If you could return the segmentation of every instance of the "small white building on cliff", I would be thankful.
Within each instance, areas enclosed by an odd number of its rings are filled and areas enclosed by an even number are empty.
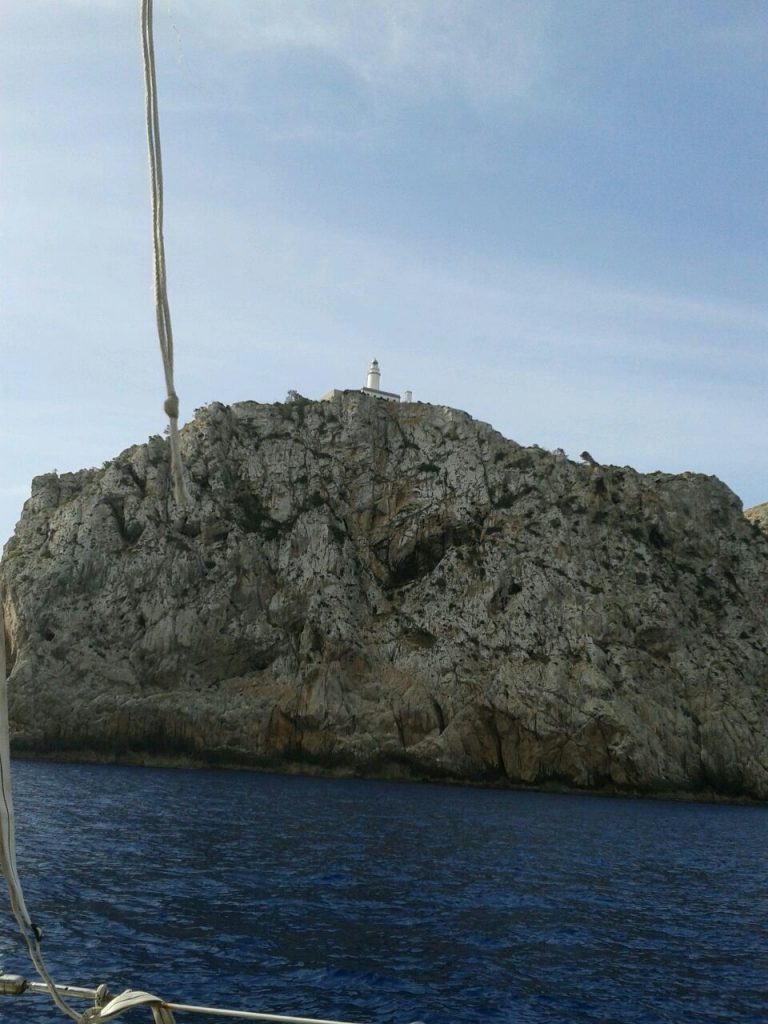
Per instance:
[[[412,391],[406,391],[401,398],[399,394],[381,390],[380,386],[381,374],[378,361],[375,357],[369,367],[366,380],[366,385],[360,389],[361,393],[377,399],[394,402],[412,402]],[[321,401],[329,401],[345,392],[338,389],[333,389],[321,397]]]

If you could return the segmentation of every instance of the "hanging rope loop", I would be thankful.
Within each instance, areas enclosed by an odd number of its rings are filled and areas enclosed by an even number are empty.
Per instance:
[[[163,179],[153,35],[153,0],[140,0],[142,46],[144,70],[146,123],[152,205],[154,281],[154,293],[157,327],[167,393],[164,409],[169,418],[170,458],[176,502],[183,505],[189,501],[185,482],[178,429],[179,403],[174,384],[173,338],[168,297],[163,229]]]

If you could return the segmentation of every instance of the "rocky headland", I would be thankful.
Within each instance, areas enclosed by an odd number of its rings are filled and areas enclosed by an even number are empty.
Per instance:
[[[571,462],[563,454],[518,445],[460,411],[427,405],[387,403],[351,391],[326,402],[213,404],[199,411],[181,434],[192,504],[183,510],[173,502],[163,438],[126,450],[102,469],[38,477],[0,566],[11,671],[9,686],[14,750],[19,754],[133,760],[176,758],[199,763],[502,784],[557,785],[617,791],[768,798],[768,547],[765,515],[746,518],[735,495],[714,477],[639,473],[629,468]]]

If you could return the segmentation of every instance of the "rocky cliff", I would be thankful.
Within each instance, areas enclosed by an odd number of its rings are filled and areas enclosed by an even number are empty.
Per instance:
[[[519,446],[457,410],[417,404],[396,405],[348,392],[324,403],[210,405],[184,428],[182,440],[193,503],[182,511],[169,491],[166,444],[160,437],[126,451],[101,470],[38,477],[1,565],[12,674],[11,709],[16,752],[135,759],[164,754],[210,763],[523,784],[553,783],[645,792],[698,791],[768,798],[768,536],[743,516],[738,499],[717,479],[696,475],[639,474],[629,468],[573,464],[562,454]]]

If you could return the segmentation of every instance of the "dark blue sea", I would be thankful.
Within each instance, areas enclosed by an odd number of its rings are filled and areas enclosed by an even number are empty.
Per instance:
[[[262,1011],[368,1022],[446,1024],[609,1024],[765,1022],[768,1017],[768,808],[650,801],[259,774],[14,762],[20,872],[33,919],[44,928],[44,950],[56,980],[93,987],[105,981],[115,993],[126,987],[150,990],[171,1001],[204,1003]],[[65,1019],[48,1009],[44,997],[28,995],[14,1001],[0,996],[0,1021],[41,1024]],[[5,972],[31,974],[9,914],[0,922],[0,961]]]

